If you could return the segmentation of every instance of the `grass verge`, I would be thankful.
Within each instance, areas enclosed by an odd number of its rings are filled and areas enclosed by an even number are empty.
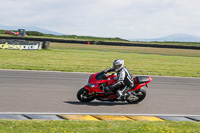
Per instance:
[[[150,133],[200,133],[200,123],[196,122],[178,122],[168,121],[158,122],[136,121],[74,121],[64,120],[60,121],[34,120],[0,120],[0,132],[3,133],[29,133],[27,132],[36,133],[68,133],[86,133],[90,132],[90,133],[94,132],[103,133],[109,132],[118,133],[126,133],[130,132],[143,133],[147,132]]]
[[[4,50],[0,49],[0,69],[8,69],[31,70],[42,70],[55,71],[78,72],[97,72],[108,68],[112,66],[113,60],[120,58],[124,59],[126,67],[130,70],[132,74],[137,75],[147,75],[170,76],[193,77],[200,77],[200,58],[198,57],[171,56],[166,56],[150,54],[151,55],[131,53],[105,52],[89,51],[72,50],[74,49],[64,50],[58,50],[54,49],[50,50],[30,51],[10,50]]]

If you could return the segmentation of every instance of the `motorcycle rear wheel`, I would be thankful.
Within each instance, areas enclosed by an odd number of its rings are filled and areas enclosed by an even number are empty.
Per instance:
[[[84,87],[80,89],[77,93],[77,99],[82,102],[90,102],[96,98],[91,95],[89,95],[88,89],[87,91]]]
[[[132,99],[131,101],[131,99],[127,99],[127,102],[131,104],[135,104],[141,102],[143,99],[144,101],[144,99],[146,96],[146,91],[145,90],[141,88],[139,92],[137,92],[135,96],[136,96],[136,99]]]

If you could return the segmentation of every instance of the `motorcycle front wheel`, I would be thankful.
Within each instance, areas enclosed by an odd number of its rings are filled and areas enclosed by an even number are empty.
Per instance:
[[[77,99],[82,102],[90,102],[96,98],[91,95],[89,95],[88,89],[87,91],[84,87],[80,89],[77,93]]]
[[[137,92],[136,95],[131,95],[127,98],[127,102],[131,104],[135,104],[141,102],[146,96],[146,91],[142,88],[141,87],[140,91]]]

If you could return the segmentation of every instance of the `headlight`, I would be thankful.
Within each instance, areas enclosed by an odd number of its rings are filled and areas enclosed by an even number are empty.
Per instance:
[[[97,85],[95,84],[91,84],[87,83],[87,85],[91,88],[92,88]]]
[[[92,76],[92,75],[88,78],[87,85],[91,88],[92,88],[97,84],[90,84],[89,81]]]

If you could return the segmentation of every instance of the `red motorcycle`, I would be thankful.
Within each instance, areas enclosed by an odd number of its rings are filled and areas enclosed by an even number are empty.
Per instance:
[[[115,90],[112,92],[105,92],[105,86],[110,85],[112,85],[116,83],[118,79],[116,74],[106,75],[104,71],[102,71],[91,75],[90,76],[86,85],[77,92],[77,97],[79,101],[84,102],[89,102],[95,99],[103,101],[119,101],[116,96],[115,94],[116,92],[119,88]],[[146,91],[144,90],[144,86],[148,87],[147,84],[152,81],[152,78],[149,76],[138,76],[134,78],[135,83],[134,87],[125,92],[125,98],[122,100],[120,101],[127,101],[127,102],[132,104],[141,102],[145,97],[146,95]]]

